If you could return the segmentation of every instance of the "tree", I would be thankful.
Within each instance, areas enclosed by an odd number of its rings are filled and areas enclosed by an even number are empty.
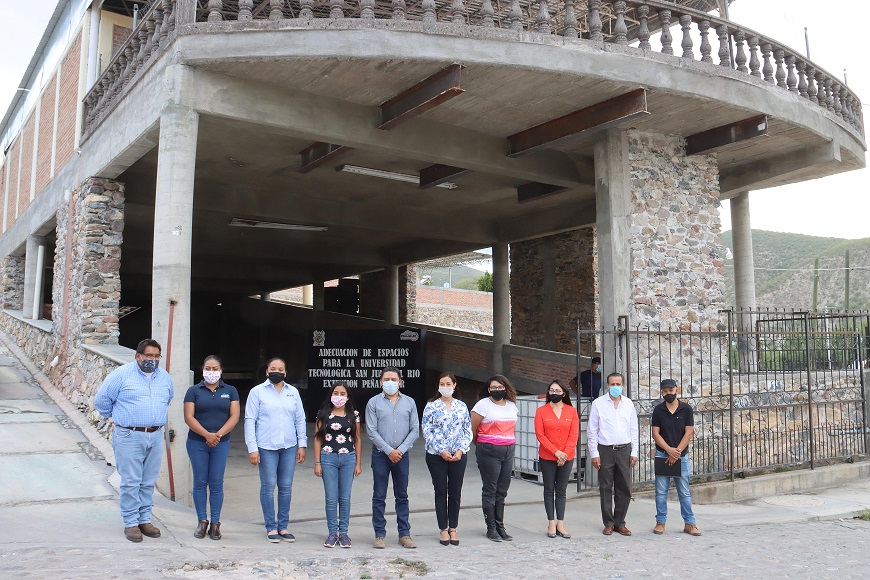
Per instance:
[[[488,272],[484,272],[482,276],[477,279],[477,287],[479,291],[488,292],[493,292],[493,278],[492,274]]]

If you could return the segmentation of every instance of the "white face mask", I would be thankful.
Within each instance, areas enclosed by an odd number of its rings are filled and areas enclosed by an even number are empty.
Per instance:
[[[453,396],[454,391],[454,387],[439,387],[439,392],[441,396],[449,398]]]
[[[399,388],[399,382],[392,380],[385,380],[382,384],[383,391],[390,396],[394,395],[398,392]]]
[[[221,377],[221,371],[205,370],[204,369],[203,374],[204,381],[208,384],[217,384]]]

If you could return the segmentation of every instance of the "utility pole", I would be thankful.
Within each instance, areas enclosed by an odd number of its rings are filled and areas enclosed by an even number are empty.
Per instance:
[[[817,312],[818,296],[818,287],[819,277],[818,273],[819,265],[819,260],[820,259],[816,258],[814,264],[813,289],[812,312]]]
[[[849,311],[850,307],[850,252],[847,248],[845,255],[845,310]]]

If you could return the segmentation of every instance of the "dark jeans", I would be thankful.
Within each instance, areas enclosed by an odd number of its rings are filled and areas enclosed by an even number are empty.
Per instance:
[[[564,520],[564,516],[566,503],[566,490],[574,462],[573,460],[565,462],[562,466],[558,466],[556,461],[548,460],[541,458],[539,462],[540,468],[543,476],[544,492],[544,504],[548,520]],[[555,509],[555,519],[554,516],[554,507]]]
[[[476,458],[482,481],[482,505],[483,509],[504,503],[511,481],[511,475],[513,464],[515,445],[497,445],[477,442],[476,447]]]
[[[186,446],[193,472],[193,483],[192,494],[198,519],[202,521],[210,519],[207,515],[207,499],[210,499],[210,518],[212,522],[220,522],[220,516],[224,497],[223,484],[230,444],[229,440],[223,441],[212,447],[202,441],[187,439]]]
[[[464,475],[467,463],[467,455],[463,454],[459,461],[446,461],[441,456],[427,453],[426,462],[433,482],[436,514],[439,529],[457,528],[461,502],[461,493]]]
[[[405,453],[399,463],[392,463],[387,455],[375,448],[372,451],[372,459],[371,464],[373,479],[372,514],[372,523],[376,537],[386,537],[386,525],[385,512],[387,488],[390,476],[392,475],[398,533],[400,537],[410,535],[408,490],[409,470],[409,453]]]
[[[615,450],[613,446],[598,445],[601,463],[598,475],[602,518],[604,525],[624,526],[631,495],[630,479],[631,475],[630,459],[631,455],[631,444],[627,444]]]

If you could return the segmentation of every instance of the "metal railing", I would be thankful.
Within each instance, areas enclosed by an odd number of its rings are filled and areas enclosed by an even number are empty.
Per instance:
[[[613,344],[613,352],[602,352],[606,368],[620,368],[625,370],[627,393],[637,407],[640,429],[640,460],[634,472],[634,483],[641,484],[654,481],[653,460],[655,449],[650,427],[653,408],[660,403],[659,384],[663,378],[674,378],[681,387],[680,398],[694,409],[695,435],[690,448],[693,476],[715,479],[742,477],[753,472],[790,468],[810,468],[868,453],[868,437],[864,374],[870,355],[868,344],[870,313],[816,313],[772,310],[734,311],[723,311],[721,330],[651,329],[627,326],[609,331],[578,331],[578,345],[594,334],[598,343]],[[594,473],[585,480],[592,484]]]

